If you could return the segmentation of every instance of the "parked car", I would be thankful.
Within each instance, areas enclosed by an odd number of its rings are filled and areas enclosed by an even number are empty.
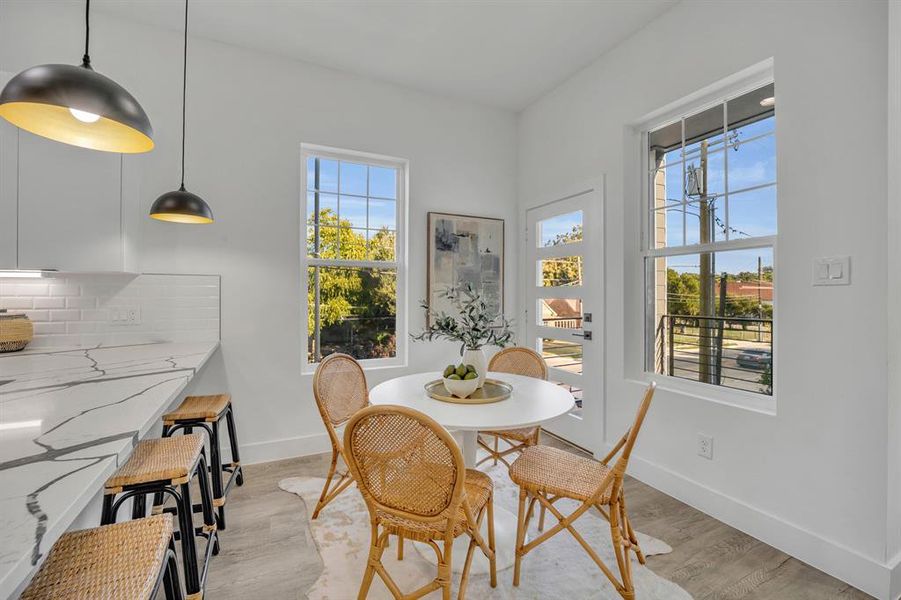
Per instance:
[[[745,349],[739,353],[736,359],[737,364],[742,367],[761,370],[772,363],[772,354],[770,350],[762,349]]]

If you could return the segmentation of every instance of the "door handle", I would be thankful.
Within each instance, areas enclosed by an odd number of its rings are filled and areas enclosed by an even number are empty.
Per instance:
[[[573,333],[572,335],[577,337],[581,337],[588,341],[592,340],[592,332],[590,331],[585,331],[582,333]]]

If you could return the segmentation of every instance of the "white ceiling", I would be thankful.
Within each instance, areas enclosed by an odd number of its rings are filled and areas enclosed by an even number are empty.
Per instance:
[[[522,109],[672,6],[675,0],[338,0],[196,0],[191,3],[190,34],[273,53],[417,89],[514,110]],[[97,9],[117,16],[178,31],[183,27],[183,0],[98,0]]]

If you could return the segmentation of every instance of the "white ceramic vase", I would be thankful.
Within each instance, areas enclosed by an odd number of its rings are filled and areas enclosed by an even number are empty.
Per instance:
[[[472,365],[476,370],[478,374],[478,383],[477,390],[483,386],[486,377],[488,366],[488,361],[484,349],[480,348],[478,349],[465,349],[463,356],[463,363],[466,365]]]

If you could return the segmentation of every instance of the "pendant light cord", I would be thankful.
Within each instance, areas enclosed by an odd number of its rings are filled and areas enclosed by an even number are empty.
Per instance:
[[[91,68],[89,52],[90,21],[89,19],[90,13],[90,0],[86,0],[85,21],[85,47],[82,66],[86,68]]]
[[[184,191],[185,155],[186,114],[186,100],[187,56],[188,32],[188,0],[185,0],[185,17],[184,40],[183,75],[183,99],[182,122],[182,145],[181,168],[181,190]]]

